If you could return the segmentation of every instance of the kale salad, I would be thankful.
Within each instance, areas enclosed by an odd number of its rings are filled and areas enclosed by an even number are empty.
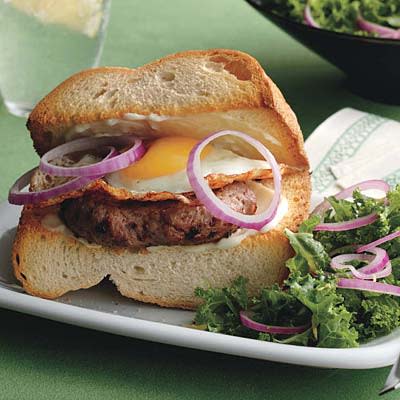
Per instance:
[[[286,0],[260,0],[261,5],[270,9],[277,14],[312,26],[345,33],[363,35],[400,39],[400,0]]]
[[[327,198],[299,228],[298,232],[284,231],[296,255],[286,262],[289,273],[283,285],[263,289],[256,298],[249,296],[246,289],[246,279],[240,276],[227,288],[198,288],[195,294],[204,300],[196,312],[194,327],[200,329],[272,342],[309,346],[343,348],[355,347],[370,340],[388,334],[400,325],[400,185],[392,190],[382,181],[366,181],[345,190],[337,195]],[[375,186],[385,192],[385,197],[377,199],[368,196],[362,191]]]

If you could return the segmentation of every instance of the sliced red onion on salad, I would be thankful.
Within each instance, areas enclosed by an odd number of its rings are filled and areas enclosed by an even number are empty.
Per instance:
[[[322,223],[317,225],[314,229],[316,231],[343,231],[360,228],[361,227],[366,226],[376,221],[379,217],[374,213],[358,218],[352,220],[334,223]],[[385,196],[391,188],[384,180],[367,180],[351,186],[339,192],[332,197],[334,197],[339,200],[345,199],[351,196],[353,192],[357,189],[361,191],[370,190],[378,190],[383,192]],[[313,211],[311,215],[321,215],[331,208],[330,202],[326,199],[318,205]]]
[[[347,221],[332,223],[322,223],[315,226],[314,231],[345,231],[355,229],[369,225],[376,221],[378,218],[377,214],[373,213],[366,216]]]
[[[337,288],[358,290],[372,292],[397,296],[400,296],[400,286],[393,285],[384,283],[358,279],[340,278],[339,277],[337,285],[339,287]]]
[[[124,135],[122,136],[112,136],[85,138],[78,139],[61,145],[49,151],[43,155],[40,161],[40,169],[42,172],[57,176],[101,176],[127,167],[139,159],[145,154],[146,150],[142,140],[134,138],[133,136]],[[100,147],[110,147],[109,155],[101,161],[93,164],[77,167],[67,167],[50,164],[50,161],[75,152],[87,150],[97,149]],[[128,150],[120,154],[110,157],[110,155],[113,151],[113,147],[116,143],[122,146],[131,146]]]
[[[257,230],[261,230],[266,225],[275,217],[279,205],[281,194],[281,176],[279,166],[271,152],[260,142],[247,134],[238,131],[224,130],[208,136],[195,145],[190,154],[187,165],[187,176],[194,192],[197,198],[207,209],[214,217],[226,222],[245,228]],[[274,193],[271,202],[265,211],[254,215],[248,215],[242,214],[233,210],[216,196],[204,178],[202,173],[200,156],[203,150],[208,144],[216,139],[226,136],[234,136],[244,140],[255,148],[269,163],[272,170],[274,186]]]
[[[366,180],[350,186],[343,190],[337,193],[333,196],[338,200],[343,200],[348,198],[352,196],[353,192],[357,189],[361,191],[372,190],[377,190],[383,192],[385,197],[388,192],[389,192],[390,188],[389,184],[382,180]],[[322,215],[326,211],[332,207],[327,199],[326,199],[315,207],[311,215]]]
[[[390,39],[395,39],[400,40],[400,29],[395,29],[380,25],[369,21],[365,19],[360,15],[359,15],[357,19],[357,24],[360,29],[368,32],[378,34],[380,37]]]
[[[320,26],[314,19],[312,15],[310,4],[306,4],[304,11],[304,23],[309,26],[312,27],[316,28],[320,28]]]
[[[58,186],[52,188],[39,191],[27,192],[21,190],[29,184],[32,176],[37,169],[37,167],[35,167],[18,178],[9,191],[8,200],[10,204],[18,205],[35,204],[61,195],[65,193],[80,189],[92,181],[98,179],[98,177],[78,177]]]
[[[366,280],[374,280],[387,277],[391,275],[392,273],[392,266],[390,260],[381,271],[374,273],[369,273],[367,274],[360,271],[362,270],[358,270],[350,265],[349,267],[351,267],[349,269],[352,273],[354,277],[359,279]]]
[[[336,271],[345,270],[350,270],[354,277],[365,280],[366,279],[376,279],[386,277],[392,273],[392,269],[388,254],[385,250],[378,248],[373,248],[368,251],[374,254],[373,255],[365,254],[342,254],[331,259],[331,268]],[[368,262],[368,265],[358,269],[351,265],[344,263],[356,260]]]
[[[280,326],[276,326],[263,324],[255,321],[251,318],[253,313],[249,311],[240,311],[240,320],[243,325],[248,328],[256,331],[261,332],[273,334],[280,334],[291,335],[301,333],[307,330],[310,326],[310,324],[299,326],[290,327]]]
[[[400,230],[394,232],[379,239],[368,244],[360,246],[356,250],[357,253],[360,253],[368,251],[372,248],[376,247],[384,243],[392,240],[398,237],[400,237]]]

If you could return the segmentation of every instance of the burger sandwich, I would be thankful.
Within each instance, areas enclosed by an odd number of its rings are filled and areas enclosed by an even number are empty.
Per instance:
[[[250,293],[256,293],[260,288],[282,282],[286,275],[285,262],[293,254],[283,229],[295,230],[308,214],[310,194],[309,164],[304,151],[302,135],[295,116],[278,89],[253,57],[237,51],[217,49],[205,51],[189,51],[169,56],[136,69],[110,67],[86,70],[70,77],[39,102],[29,117],[27,125],[40,160],[39,166],[20,177],[9,192],[10,203],[24,205],[13,248],[12,261],[15,275],[28,293],[45,298],[56,298],[67,292],[94,286],[106,278],[112,281],[123,296],[168,307],[195,308],[199,301],[193,294],[196,287],[226,287],[239,275],[247,278]],[[29,183],[29,192],[22,190]]]

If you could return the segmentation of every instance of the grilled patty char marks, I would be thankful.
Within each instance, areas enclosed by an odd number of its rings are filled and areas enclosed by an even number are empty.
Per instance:
[[[190,245],[214,242],[230,235],[239,228],[235,225],[224,222],[212,216],[202,204],[197,201],[186,204],[179,201],[142,202],[134,201],[115,202],[98,197],[93,194],[76,199],[65,200],[61,207],[61,217],[70,230],[76,235],[91,242],[106,246],[136,248],[159,245]],[[216,195],[235,211],[250,215],[256,213],[256,197],[253,191],[243,182],[236,182],[215,191]]]

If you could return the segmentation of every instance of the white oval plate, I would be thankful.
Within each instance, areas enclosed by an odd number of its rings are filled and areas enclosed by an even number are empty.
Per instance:
[[[400,330],[358,348],[346,349],[330,349],[305,347],[266,342],[191,329],[184,326],[191,323],[194,313],[173,309],[168,309],[141,303],[122,297],[110,283],[103,283],[94,288],[72,292],[56,300],[48,300],[34,297],[20,291],[18,286],[0,284],[0,307],[74,325],[121,335],[174,345],[265,360],[309,366],[331,368],[362,369],[383,367],[394,364],[400,351]],[[0,279],[16,283],[12,275],[10,257],[12,244],[21,208],[4,203],[0,205]]]

